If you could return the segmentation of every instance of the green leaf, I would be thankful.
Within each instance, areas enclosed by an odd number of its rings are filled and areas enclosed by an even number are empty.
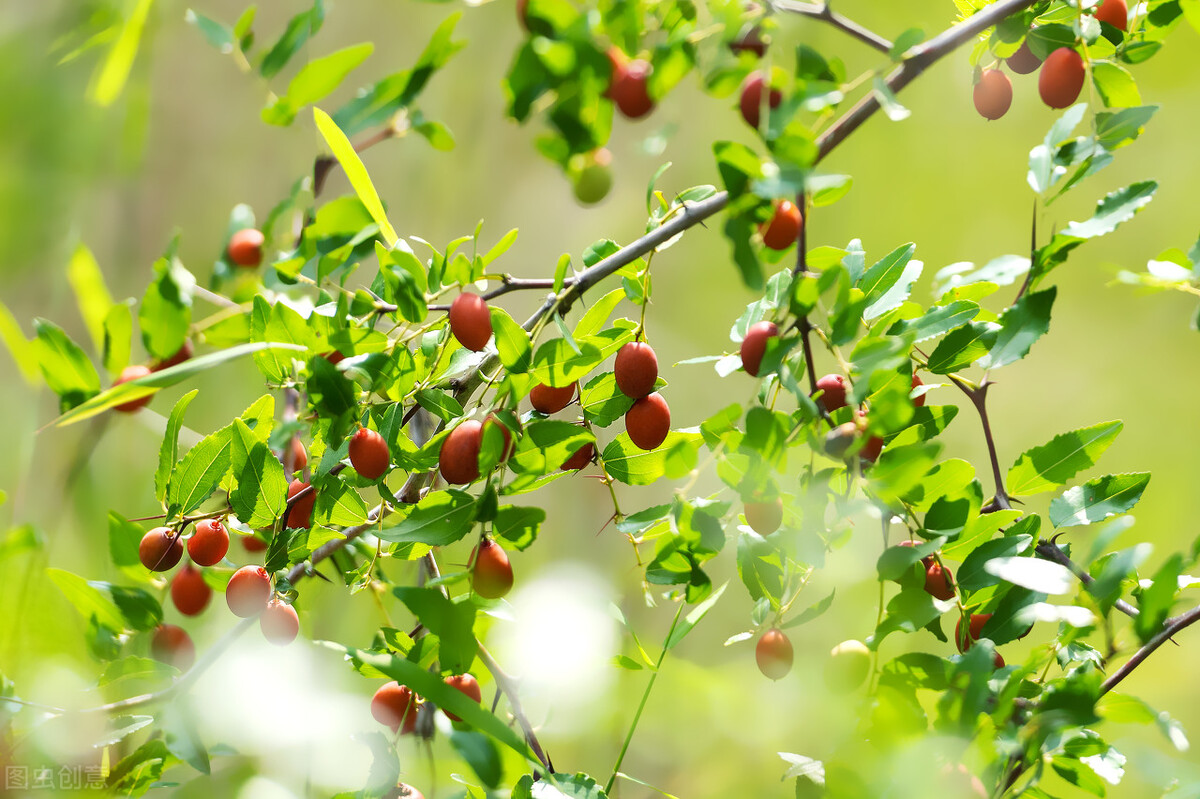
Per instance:
[[[167,748],[173,755],[203,774],[210,774],[211,770],[208,750],[202,742],[187,702],[177,701],[166,705],[161,714],[159,722],[165,737]]]
[[[155,262],[154,267],[156,277],[146,288],[139,311],[138,319],[144,345],[153,357],[163,359],[173,356],[184,344],[192,318],[192,297],[196,283],[195,278],[172,253],[168,253]]]
[[[237,487],[230,493],[230,504],[238,518],[253,529],[270,526],[282,515],[286,505],[288,481],[284,473],[282,464],[263,441],[240,418],[234,420],[231,436],[231,463],[232,471],[237,480]]]
[[[1075,583],[1075,577],[1069,569],[1057,563],[1032,557],[1009,557],[992,557],[982,566],[986,572],[1002,580],[1036,592],[1054,595],[1066,594],[1073,590]]]
[[[419,389],[415,395],[415,399],[423,408],[444,421],[450,421],[463,415],[464,410],[459,402],[450,394],[440,389]]]
[[[580,389],[580,403],[584,413],[584,417],[590,424],[602,427],[607,427],[627,413],[634,401],[626,395],[617,387],[613,373],[607,372],[594,378]]]
[[[284,32],[265,55],[260,66],[260,74],[269,79],[278,73],[302,47],[311,35],[318,32],[324,21],[324,9],[322,0],[314,0],[312,8],[295,15],[290,20]]]
[[[930,355],[927,368],[932,372],[938,374],[947,374],[966,367],[976,360],[987,354],[996,340],[1000,326],[990,322],[972,322],[953,331],[944,337]]]
[[[559,338],[546,341],[539,346],[534,357],[533,367],[530,371],[531,376],[539,382],[557,388],[565,387],[584,377],[603,361],[604,355],[596,345],[586,342],[580,343],[579,352],[574,351],[566,340]]]
[[[374,46],[370,41],[344,48],[322,57],[309,61],[291,80],[286,94],[276,100],[275,104],[264,109],[261,116],[264,122],[275,125],[290,125],[299,109],[322,99],[337,89],[349,74],[372,54]],[[389,240],[389,246],[394,245],[394,240]],[[336,126],[330,119],[330,125]]]
[[[903,336],[908,333],[914,336],[913,342],[918,343],[947,333],[958,328],[974,319],[980,311],[979,304],[970,301],[958,300],[944,306],[935,306],[921,316],[915,319],[898,321],[888,329],[888,336]]]
[[[512,373],[521,374],[528,370],[532,360],[532,347],[528,333],[502,308],[495,306],[489,306],[496,346],[501,363]]]
[[[197,28],[212,47],[222,54],[228,54],[232,52],[234,45],[234,34],[232,28],[196,12],[192,9],[188,9],[185,13],[185,21]]]
[[[545,511],[536,507],[520,507],[511,505],[500,507],[493,522],[492,532],[493,536],[502,539],[519,551],[523,551],[535,541],[539,530],[546,517]]]
[[[1110,233],[1121,223],[1133,217],[1138,211],[1152,200],[1158,186],[1156,181],[1142,181],[1108,194],[1097,204],[1096,211],[1092,218],[1083,222],[1070,222],[1061,233],[1066,236],[1086,239]]]
[[[673,648],[681,642],[712,608],[720,598],[729,583],[724,583],[706,599],[695,607],[675,628],[664,644],[664,649],[669,650]]]
[[[1089,481],[1082,486],[1069,489],[1051,502],[1049,511],[1050,519],[1055,528],[1092,524],[1113,515],[1126,512],[1138,502],[1150,479],[1150,473],[1129,473],[1131,474],[1108,475]]]
[[[102,348],[104,369],[111,374],[117,374],[129,363],[132,346],[133,323],[131,307],[127,302],[112,305],[103,322],[103,341]]]
[[[192,447],[172,472],[167,492],[168,504],[180,514],[190,513],[200,507],[216,489],[229,470],[231,464],[232,428],[231,424],[206,437]]]
[[[98,264],[89,249],[80,243],[71,257],[67,270],[67,278],[73,289],[80,312],[92,340],[96,352],[105,352],[105,320],[114,304]]]
[[[1026,294],[1003,313],[999,320],[1000,328],[997,332],[996,339],[986,356],[980,359],[980,367],[986,369],[999,368],[1024,358],[1034,344],[1049,328],[1051,311],[1056,295],[1056,286],[1044,291]]]
[[[26,338],[11,312],[4,304],[0,302],[0,335],[24,378],[29,385],[34,386],[40,385],[40,365],[35,342]]]
[[[309,360],[309,375],[305,385],[310,401],[322,417],[334,419],[355,411],[358,406],[358,393],[356,385],[341,371],[324,357],[317,356]]]
[[[499,784],[503,774],[500,756],[495,744],[490,737],[478,732],[451,729],[450,738],[451,746],[468,764],[486,787],[494,790]]]
[[[390,249],[394,248],[399,240],[399,236],[388,220],[382,204],[362,161],[345,135],[327,114],[319,108],[313,107],[314,117],[318,129],[338,161],[359,198],[380,228]]]
[[[460,490],[435,491],[422,498],[404,520],[397,525],[373,532],[381,540],[397,543],[421,543],[433,546],[444,546],[459,540],[469,533],[474,524],[475,500],[473,496]]]
[[[436,588],[394,587],[393,592],[409,609],[439,640],[438,656],[442,667],[457,674],[469,670],[477,652],[478,644],[473,633],[476,606],[470,601],[454,602]]]
[[[35,328],[37,336],[34,342],[34,351],[37,355],[38,364],[47,383],[67,407],[76,407],[100,391],[99,376],[94,366],[81,349],[61,328],[43,319],[35,319]]]
[[[669,433],[663,444],[655,450],[645,451],[633,444],[626,433],[621,434],[606,446],[601,456],[606,470],[611,477],[629,485],[649,485],[664,477],[680,477],[695,466],[701,435],[694,433],[673,432]]]
[[[162,622],[163,616],[161,606],[149,593],[141,589],[123,587],[104,582],[88,581],[79,576],[63,570],[51,568],[46,570],[47,574],[85,619],[95,619],[98,623],[116,632],[127,630],[143,631],[152,629]]]
[[[907,266],[915,250],[915,244],[910,243],[897,248],[868,269],[855,284],[863,292],[868,304],[878,300],[905,276]]]
[[[577,340],[593,335],[601,331],[615,308],[625,296],[624,289],[615,289],[594,302],[575,326],[573,334]]]
[[[172,468],[176,463],[178,456],[178,438],[179,432],[183,425],[183,417],[189,405],[198,394],[198,390],[194,389],[186,394],[178,400],[167,420],[166,428],[160,448],[159,462],[155,474],[155,495],[160,503],[166,499],[169,480]]]
[[[1142,100],[1133,76],[1124,68],[1114,63],[1106,61],[1096,61],[1091,64],[1092,80],[1107,107],[1128,108],[1141,106]]]
[[[87,91],[88,100],[101,107],[108,107],[119,97],[127,81],[137,54],[142,34],[154,0],[138,0],[128,18],[124,22],[116,39],[105,58],[94,71]]]
[[[1078,473],[1095,465],[1123,428],[1121,420],[1098,424],[1059,435],[1046,444],[1032,448],[1023,453],[1008,473],[1006,482],[1008,490],[1012,496],[1026,496],[1050,490],[1066,483]]]

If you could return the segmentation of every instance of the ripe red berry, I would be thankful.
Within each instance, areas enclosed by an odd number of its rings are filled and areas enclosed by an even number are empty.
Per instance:
[[[471,552],[472,566],[471,579],[473,590],[482,597],[488,599],[497,599],[507,595],[513,584],[513,574],[510,562],[502,547],[493,540],[486,538]]]
[[[818,390],[822,391],[821,401],[827,412],[831,413],[840,408],[846,406],[847,383],[844,377],[838,374],[827,374],[817,380],[816,386]]]
[[[203,566],[211,566],[220,562],[227,553],[229,545],[229,533],[223,524],[215,519],[207,519],[196,523],[195,531],[188,541],[187,546],[189,557],[197,564]]]
[[[1004,116],[1011,105],[1013,95],[1011,81],[1004,73],[996,69],[989,69],[983,71],[973,89],[973,100],[977,112],[987,120],[996,120]]]
[[[385,795],[383,799],[426,799],[417,789],[405,784],[399,784],[393,788]]]
[[[270,576],[263,567],[249,565],[240,568],[233,574],[226,588],[226,599],[231,612],[242,618],[251,617],[265,609],[271,594]]]
[[[670,411],[667,403],[660,393],[656,392],[635,401],[625,416],[626,430],[632,442],[642,450],[653,450],[662,444],[670,431]]]
[[[824,444],[826,453],[837,460],[843,458],[857,440],[859,432],[858,426],[852,422],[847,422],[839,425],[830,431],[826,436]]]
[[[492,335],[493,331],[488,304],[483,298],[476,294],[464,292],[456,297],[451,305],[449,313],[449,322],[452,334],[463,347],[476,352],[484,350]]]
[[[729,48],[735,55],[739,55],[743,52],[751,52],[761,59],[764,55],[768,46],[763,38],[761,29],[758,25],[753,25],[738,34],[736,38],[729,44]]]
[[[803,224],[803,219],[799,208],[793,203],[787,200],[781,200],[775,207],[774,213],[771,219],[760,227],[760,232],[765,246],[775,250],[786,250],[795,243]]]
[[[202,612],[210,602],[213,593],[211,588],[205,581],[201,572],[188,563],[173,576],[170,585],[170,591],[173,603],[180,613],[186,616],[195,616]]]
[[[756,646],[756,660],[759,670],[767,677],[772,680],[778,680],[789,674],[793,661],[793,648],[791,642],[783,632],[777,628],[770,628],[759,640]]]
[[[1028,39],[1026,39],[1015,53],[1007,59],[1006,64],[1014,73],[1023,75],[1032,73],[1040,67],[1043,62],[1033,52],[1030,48]]]
[[[1039,75],[1039,94],[1044,103],[1051,108],[1060,109],[1070,106],[1077,100],[1082,89],[1085,78],[1085,70],[1082,58],[1074,49],[1064,47],[1056,50],[1049,55],[1041,68]]]
[[[378,432],[365,428],[360,428],[351,438],[349,444],[349,455],[350,463],[361,476],[369,480],[376,480],[386,472],[390,463],[390,453],[387,443]]]
[[[299,630],[299,622],[298,615],[294,607],[275,597],[268,603],[260,618],[260,628],[263,635],[270,643],[280,646],[285,646],[291,643],[297,637]]]
[[[1128,9],[1126,0],[1102,0],[1095,8],[1095,18],[1101,22],[1107,22],[1122,31],[1127,31],[1128,15]]]
[[[747,525],[760,535],[766,536],[778,530],[783,520],[783,505],[782,498],[778,497],[771,501],[764,501],[746,502],[744,509],[744,513]]]
[[[285,524],[290,528],[311,528],[311,517],[315,504],[316,495],[314,490],[295,502],[288,512]],[[309,483],[298,479],[294,479],[290,482],[287,496],[289,500],[311,485]]]
[[[633,59],[618,65],[614,64],[610,94],[620,112],[629,119],[638,119],[647,115],[654,109],[654,102],[648,94],[648,78],[652,70],[651,64],[643,59]]]
[[[165,624],[157,627],[154,632],[151,641],[151,654],[154,659],[174,666],[182,671],[187,669],[195,662],[195,648],[192,640],[186,631],[175,625]]]
[[[254,553],[262,552],[268,550],[268,543],[264,541],[256,536],[241,536],[242,543],[247,552]]]
[[[913,398],[913,404],[917,407],[924,407],[926,400],[926,395],[923,393]],[[916,389],[924,385],[922,380],[915,373],[912,377],[911,388]]]
[[[873,463],[878,459],[884,444],[884,440],[878,436],[870,436],[858,454],[861,459],[868,462]]]
[[[151,375],[151,371],[146,365],[131,365],[124,368],[118,377],[114,382],[114,386],[133,381]],[[146,406],[150,401],[153,395],[148,395],[123,403],[114,406],[114,410],[126,413],[132,413]]]
[[[262,262],[265,237],[261,231],[251,228],[247,228],[235,232],[230,238],[227,249],[228,260],[235,265],[242,267],[256,267]]]
[[[925,565],[925,591],[935,598],[944,601],[953,599],[955,592],[950,580],[951,572],[945,567],[936,562],[931,557],[922,560]]]
[[[530,400],[533,408],[541,413],[548,415],[555,413],[565,408],[574,398],[578,383],[573,381],[568,387],[556,388],[540,383],[534,386],[530,393]]]
[[[183,543],[171,527],[157,527],[147,532],[140,541],[139,548],[139,557],[142,564],[151,571],[166,572],[178,564],[183,554]]]
[[[160,371],[180,364],[190,359],[193,355],[193,347],[190,340],[185,339],[184,343],[176,353],[169,357],[158,362],[152,367],[152,371]]]
[[[589,442],[577,450],[564,462],[560,468],[563,471],[576,471],[584,468],[591,463],[595,456],[595,447],[593,443]]]
[[[444,681],[447,685],[458,690],[476,702],[480,702],[482,697],[481,689],[475,677],[468,673],[446,677]],[[447,717],[452,721],[461,721],[461,718],[447,710],[443,709]]]
[[[489,428],[494,426],[500,430],[503,438],[502,453],[500,459],[501,463],[507,461],[511,456],[514,450],[514,445],[512,433],[504,423],[494,414],[489,414],[485,419],[481,431],[481,446],[482,444],[482,434],[486,432]]]
[[[923,567],[927,568],[935,563],[934,555],[929,555],[922,558],[921,561]],[[899,546],[909,548],[914,548],[918,546],[918,542],[911,540],[903,540],[896,545]],[[928,589],[928,581],[926,585]]]
[[[658,364],[656,355],[649,343],[636,341],[625,344],[618,352],[614,362],[614,378],[619,389],[627,396],[634,399],[645,397],[653,391],[658,375]]]
[[[323,353],[321,357],[325,358],[331,365],[338,365],[345,357],[345,355],[339,351],[335,350],[325,353]]]
[[[418,698],[408,687],[393,681],[379,687],[371,701],[371,712],[376,721],[391,728],[393,732],[411,733],[415,728],[418,711]]]
[[[449,484],[468,484],[480,478],[478,461],[482,440],[482,423],[476,420],[468,420],[452,430],[443,441],[439,456],[439,470],[443,479]]]
[[[993,615],[989,613],[985,614],[972,614],[970,618],[968,632],[964,633],[962,626],[962,619],[960,616],[955,629],[955,639],[958,650],[965,654],[981,636],[982,628]]]
[[[764,79],[761,73],[756,72],[749,74],[742,84],[739,103],[743,119],[753,128],[758,129],[761,119],[762,96],[764,87]],[[769,108],[773,109],[779,106],[782,100],[782,94],[778,89],[770,88],[767,100]]]
[[[763,356],[769,339],[778,336],[778,327],[774,322],[766,321],[760,321],[749,328],[741,344],[740,355],[743,368],[746,373],[752,376],[758,376]]]
[[[292,473],[299,471],[303,471],[307,466],[308,459],[306,450],[303,443],[297,435],[290,439],[289,448],[291,452],[292,464]],[[281,463],[285,460],[280,457]]]

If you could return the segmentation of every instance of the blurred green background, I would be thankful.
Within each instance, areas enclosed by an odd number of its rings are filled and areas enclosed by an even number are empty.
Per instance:
[[[269,87],[208,46],[176,0],[158,0],[125,94],[107,110],[83,100],[97,49],[59,65],[104,3],[44,0],[0,4],[0,296],[30,335],[34,316],[52,319],[86,341],[64,267],[77,242],[93,248],[115,298],[140,296],[156,259],[177,229],[182,232],[181,258],[204,283],[220,250],[230,207],[245,201],[262,216],[309,169],[319,146],[306,112],[291,129],[270,128],[258,119]],[[1154,478],[1118,548],[1146,539],[1156,546],[1143,575],[1197,534],[1197,333],[1188,328],[1196,302],[1182,295],[1148,295],[1110,283],[1118,268],[1138,270],[1165,247],[1190,248],[1200,227],[1194,196],[1200,165],[1194,154],[1200,111],[1196,34],[1184,24],[1154,60],[1134,69],[1145,101],[1163,106],[1140,141],[1040,218],[1041,231],[1089,216],[1095,199],[1135,180],[1154,178],[1162,184],[1152,205],[1109,237],[1083,245],[1056,276],[1060,291],[1051,331],[1024,361],[999,373],[990,404],[1003,464],[1065,430],[1119,417],[1127,426],[1100,466],[1105,471],[1153,470]],[[523,33],[510,0],[466,8],[457,36],[470,42],[423,95],[420,109],[455,132],[457,149],[440,154],[415,137],[373,148],[364,159],[400,233],[443,244],[484,220],[485,242],[516,226],[522,233],[501,268],[521,276],[550,276],[560,253],[580,254],[596,238],[630,241],[643,229],[645,184],[664,161],[674,163],[659,184],[667,192],[718,180],[710,150],[715,138],[753,143],[730,98],[716,101],[687,81],[642,122],[614,124],[615,189],[602,206],[582,209],[558,169],[534,152],[538,121],[523,129],[504,118],[501,78]],[[832,611],[792,633],[798,667],[781,683],[768,683],[754,667],[751,642],[722,643],[749,628],[751,603],[738,581],[730,551],[711,563],[713,583],[733,583],[715,612],[668,659],[622,770],[679,797],[792,795],[778,751],[822,758],[853,734],[858,700],[827,697],[819,670],[834,643],[869,634],[875,619],[877,531],[869,521],[846,547],[832,554],[798,604],[806,607],[838,589]],[[41,431],[56,414],[56,398],[26,384],[8,354],[0,356],[0,486],[8,495],[0,519],[41,531],[44,549],[0,556],[0,667],[26,699],[70,707],[97,704],[96,666],[82,643],[83,622],[42,571],[48,564],[96,579],[118,579],[107,558],[107,511],[133,517],[155,513],[152,476],[165,413],[182,390],[167,391],[144,413]],[[971,68],[963,51],[938,64],[900,96],[913,115],[899,124],[877,115],[822,166],[855,176],[849,196],[809,218],[810,246],[862,239],[871,260],[910,240],[927,270],[913,298],[926,303],[932,272],[951,263],[1028,252],[1032,195],[1025,183],[1026,156],[1056,117],[1036,99],[1036,76],[1015,76],[1013,109],[999,122],[985,123],[971,107]],[[517,622],[494,623],[499,658],[521,664],[532,712],[557,767],[606,779],[649,672],[618,671],[608,659],[629,647],[604,610],[615,599],[653,655],[670,621],[670,607],[646,608],[632,547],[604,523],[612,509],[599,481],[584,476],[557,482],[538,497],[549,513],[537,546],[515,557]],[[205,740],[241,751],[214,760],[214,774],[176,792],[181,796],[322,796],[363,786],[371,759],[360,735],[378,731],[366,706],[374,687],[306,638],[366,645],[383,618],[366,593],[349,598],[340,586],[309,580],[301,592],[302,640],[278,652],[246,639],[194,690]],[[655,293],[647,327],[663,368],[675,426],[693,426],[729,403],[749,401],[753,384],[742,374],[718,379],[709,364],[671,367],[678,360],[733,350],[728,329],[754,295],[741,285],[717,223],[694,231],[654,261]],[[459,4],[346,0],[330,3],[325,27],[306,50],[313,57],[367,39],[376,52],[346,84],[351,88],[411,64],[439,21]],[[1154,728],[1108,727],[1105,734],[1129,757],[1125,782],[1110,797],[1157,797],[1172,779],[1200,779],[1200,757],[1175,751]],[[1123,686],[1200,734],[1200,687],[1192,678],[1194,631],[1159,652]],[[187,424],[203,435],[263,393],[248,360],[205,374]],[[952,21],[952,2],[887,3],[842,0],[837,9],[891,38],[913,26],[934,34]],[[876,53],[808,19],[783,17],[769,57],[790,68],[790,46],[802,41],[844,59],[852,76],[877,64]],[[99,762],[95,728],[58,722],[25,739],[14,763]],[[403,742],[405,776],[429,797],[462,794],[448,774],[467,771],[442,742],[433,768],[415,743]],[[945,453],[987,464],[978,421],[967,408],[944,435]],[[207,614],[185,623],[201,650],[233,625],[218,596]],[[269,42],[303,2],[261,3],[255,29]],[[230,24],[245,7],[235,0],[197,0],[195,10]],[[671,487],[619,490],[626,512],[660,501]],[[1041,629],[1002,652],[1013,663],[1053,634]],[[889,638],[884,655],[915,645],[951,651],[923,633],[909,641]],[[521,319],[541,298],[514,294],[506,306]],[[927,796],[919,774],[896,795]],[[412,579],[410,564],[387,564],[394,580]],[[349,190],[340,173],[326,189],[325,200]],[[445,569],[466,562],[466,549],[443,555]],[[623,781],[621,797],[657,795]],[[958,402],[955,390],[945,386],[932,402]],[[1094,533],[1079,528],[1066,539],[1085,543]],[[399,605],[389,608],[398,627],[408,623]],[[819,373],[836,367],[820,352]],[[718,488],[706,473],[698,491]]]

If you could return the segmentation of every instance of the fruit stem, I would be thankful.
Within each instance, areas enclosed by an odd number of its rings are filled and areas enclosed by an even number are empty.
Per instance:
[[[482,643],[478,643],[478,657],[492,675],[498,687],[508,698],[513,715],[523,730],[526,739],[531,749],[550,774],[555,773],[552,763],[542,748],[533,729],[526,716],[521,705],[515,680],[502,669]]]

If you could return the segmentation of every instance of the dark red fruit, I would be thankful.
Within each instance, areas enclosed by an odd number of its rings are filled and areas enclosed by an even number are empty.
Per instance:
[[[482,440],[482,423],[476,420],[468,420],[452,430],[443,441],[439,456],[439,470],[443,479],[449,484],[468,484],[480,478],[478,461]]]
[[[349,444],[349,457],[351,465],[361,476],[369,480],[376,480],[386,472],[390,462],[390,455],[387,443],[378,432],[365,428],[360,428],[351,438]]]
[[[330,364],[335,366],[345,359],[345,355],[339,351],[335,350],[325,353],[323,353],[321,357],[325,358]]]
[[[764,87],[764,79],[762,74],[757,72],[749,74],[742,84],[739,104],[743,119],[753,128],[758,129],[761,119],[762,96]],[[782,100],[782,94],[778,89],[770,88],[767,100],[769,108],[773,109],[779,106]]]
[[[777,531],[782,524],[783,516],[783,505],[782,498],[777,497],[773,501],[755,502],[746,502],[744,509],[746,522],[755,532],[765,536]]]
[[[267,641],[279,646],[285,646],[291,643],[297,637],[299,630],[299,622],[298,615],[293,606],[277,598],[270,601],[260,617],[260,629]]]
[[[262,261],[265,236],[261,231],[251,228],[236,231],[230,238],[227,249],[227,254],[230,262],[237,266],[244,267],[257,267]]]
[[[1097,20],[1108,23],[1122,31],[1127,31],[1128,13],[1128,8],[1125,0],[1102,0],[1095,8],[1095,16]]]
[[[741,344],[740,351],[741,360],[744,371],[752,376],[758,376],[763,356],[769,339],[778,336],[778,328],[775,323],[768,321],[760,321],[749,328]]]
[[[614,364],[614,378],[619,389],[627,396],[634,399],[645,397],[653,391],[658,375],[658,364],[656,354],[647,342],[630,342],[621,347],[617,354]]]
[[[255,536],[241,536],[242,543],[247,552],[254,553],[262,552],[268,550],[268,543]]]
[[[925,578],[925,591],[935,598],[944,601],[952,599],[956,594],[951,583],[951,574],[949,570],[930,558],[930,562],[926,563]]]
[[[296,501],[291,507],[287,514],[286,527],[293,528],[311,528],[311,517],[315,504],[316,495],[314,490]],[[310,483],[294,478],[289,485],[288,496],[289,500],[311,485]]]
[[[393,788],[385,795],[383,799],[426,799],[417,789],[405,784],[399,784]]]
[[[180,613],[186,616],[195,616],[202,612],[210,602],[212,595],[212,590],[205,581],[201,572],[187,563],[181,570],[176,573],[171,581],[170,590],[173,603]]]
[[[984,614],[971,614],[968,633],[964,633],[962,626],[962,619],[960,616],[955,629],[955,639],[958,650],[965,654],[981,636],[981,631],[988,620],[993,616],[989,613]]]
[[[759,640],[756,646],[756,660],[759,670],[767,677],[772,680],[780,680],[789,673],[793,662],[793,648],[791,642],[783,632],[777,628],[770,628]]]
[[[458,690],[476,702],[480,702],[482,697],[481,689],[475,677],[469,673],[446,677],[444,681],[447,685]],[[452,721],[461,721],[461,718],[447,710],[444,711],[447,717]]]
[[[264,610],[271,595],[270,576],[262,566],[247,565],[237,570],[232,576],[226,588],[226,599],[231,612],[242,618],[252,617]]]
[[[1015,53],[1007,59],[1006,64],[1014,73],[1023,75],[1032,73],[1041,66],[1042,60],[1035,55],[1030,48],[1028,39],[1026,39]]]
[[[736,55],[745,52],[751,52],[761,59],[765,54],[767,46],[759,26],[753,25],[741,32],[729,45],[729,49]]]
[[[576,471],[584,468],[591,463],[595,456],[595,447],[593,443],[589,442],[580,448],[564,462],[560,468],[563,471]]]
[[[1004,73],[996,69],[989,69],[983,71],[978,82],[974,85],[973,100],[977,112],[987,120],[996,120],[1004,116],[1011,105],[1013,95],[1011,81]]]
[[[873,463],[877,460],[883,447],[884,443],[883,439],[878,436],[870,436],[859,452],[859,456],[862,460]],[[866,411],[860,409],[857,411],[858,425],[861,431],[866,432],[868,421]]]
[[[471,582],[474,592],[486,599],[497,599],[507,595],[513,584],[513,574],[510,562],[502,547],[493,540],[485,538],[480,544],[472,550],[471,558],[472,562]]]
[[[629,119],[638,119],[647,115],[654,109],[654,103],[648,93],[648,79],[653,67],[644,59],[633,59],[617,65],[615,60],[610,94],[620,112]]]
[[[542,413],[548,415],[561,411],[573,400],[578,386],[577,382],[573,382],[569,386],[558,388],[539,383],[532,388],[530,395],[530,400],[533,408]]]
[[[844,377],[838,374],[828,374],[818,379],[816,385],[818,390],[822,391],[821,401],[827,412],[831,413],[840,408],[846,406],[847,383]]]
[[[228,550],[230,540],[228,531],[222,523],[214,518],[198,522],[195,527],[195,531],[188,541],[187,546],[189,557],[197,564],[203,566],[211,566],[220,562],[225,556]]]
[[[635,401],[625,416],[626,430],[632,442],[642,450],[653,450],[662,444],[670,431],[670,411],[667,403],[660,393],[656,392]]]
[[[131,365],[124,368],[118,377],[114,382],[114,386],[133,381],[148,376],[152,371],[144,365]],[[154,395],[150,394],[143,397],[113,406],[115,410],[126,413],[132,413],[146,406]]]
[[[506,462],[511,456],[514,450],[514,445],[512,432],[508,428],[495,414],[490,414],[485,418],[481,432],[486,432],[487,429],[492,426],[499,428],[503,437],[502,453],[500,459],[501,462]]]
[[[795,243],[804,222],[799,208],[793,203],[787,200],[777,202],[772,218],[760,227],[760,232],[765,246],[777,250],[786,250]]]
[[[292,463],[292,473],[298,471],[302,471],[307,467],[308,459],[306,450],[303,443],[298,436],[294,436],[290,441],[289,447],[291,451]]]
[[[452,302],[449,314],[449,322],[452,334],[464,348],[477,352],[483,350],[492,336],[493,330],[487,302],[478,295],[470,293],[462,293]]]
[[[417,697],[408,687],[392,681],[380,687],[371,699],[371,712],[375,720],[391,728],[393,732],[411,733],[415,728],[418,712]]]
[[[924,567],[927,568],[936,562],[932,554],[922,558],[921,562]],[[911,540],[903,540],[898,543],[897,546],[912,548],[918,546],[918,542]]]
[[[167,664],[172,665],[182,671],[188,669],[195,662],[195,648],[192,640],[186,631],[175,625],[166,624],[156,627],[151,640],[151,654],[153,658]]]
[[[185,339],[184,343],[176,353],[169,357],[158,362],[152,367],[152,371],[160,371],[180,364],[190,359],[193,355],[193,347],[190,341]]]
[[[917,407],[924,407],[927,396],[923,393],[913,398],[913,404]],[[912,377],[911,388],[916,389],[924,385],[922,380],[915,374]]]
[[[139,557],[142,564],[151,571],[166,572],[179,563],[183,554],[183,543],[170,527],[157,527],[147,532],[143,537],[139,545]]]
[[[1082,58],[1079,53],[1070,48],[1063,47],[1056,50],[1048,56],[1039,73],[1039,94],[1044,103],[1051,108],[1060,109],[1070,106],[1077,100],[1082,89],[1085,78],[1085,70]]]

